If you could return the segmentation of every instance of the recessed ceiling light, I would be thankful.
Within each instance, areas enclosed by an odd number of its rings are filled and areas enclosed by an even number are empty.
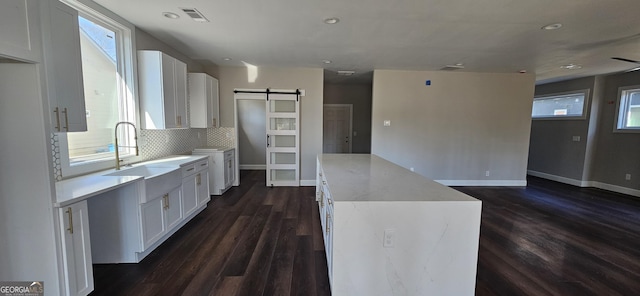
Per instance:
[[[335,17],[330,17],[332,18],[328,18],[323,21],[327,24],[335,24],[339,22],[340,21],[339,19]]]
[[[175,19],[179,18],[179,15],[175,14],[177,13],[169,12],[163,12],[162,15],[167,18],[171,19]]]
[[[527,73],[527,70],[523,70],[525,69],[521,70],[520,69],[519,73],[523,74]]]
[[[329,60],[328,60],[323,60],[321,61],[325,64],[329,64],[333,62]]]
[[[225,61],[230,61],[233,59],[229,57],[226,57],[222,59]]]
[[[562,69],[566,69],[570,70],[581,69],[582,67],[581,65],[573,64],[567,64],[569,65],[565,65],[561,66]]]
[[[550,24],[542,27],[541,29],[546,30],[556,30],[561,28],[562,26],[562,24],[560,23],[553,23],[555,24]]]

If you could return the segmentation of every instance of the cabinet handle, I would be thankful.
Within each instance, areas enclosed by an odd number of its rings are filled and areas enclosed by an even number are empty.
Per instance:
[[[327,184],[326,181],[323,180],[322,182],[324,186],[325,185]]]
[[[267,147],[270,147],[270,135],[266,135],[267,139],[266,141]]]
[[[67,108],[64,108],[62,112],[63,114],[64,112],[65,123],[65,127],[64,127],[67,132],[69,131],[68,115],[68,111]]]
[[[232,163],[230,159],[228,162],[228,168],[231,168],[232,167]]]
[[[187,171],[191,171],[195,169],[193,168],[189,168],[191,169],[187,169]]]
[[[324,207],[324,193],[325,192],[321,191],[321,196],[320,201],[321,207]]]
[[[169,204],[169,194],[165,194],[163,197],[163,198],[165,202],[165,206],[163,208],[165,209],[169,209],[170,205]]]
[[[56,119],[56,124],[55,129],[59,132],[61,131],[60,120],[59,112],[59,108],[57,107],[55,107],[54,111]]]
[[[206,166],[207,164],[208,163],[204,163],[200,164],[200,166]]]
[[[72,209],[73,208],[69,207],[68,208],[66,211],[67,215],[68,213],[69,227],[66,229],[71,233],[69,234],[73,234],[73,222]]]
[[[196,183],[198,186],[201,185],[201,174],[199,174],[201,173],[197,174],[196,179]]]
[[[331,216],[328,212],[326,215],[326,233],[329,234],[330,230],[330,222]]]
[[[331,199],[327,199],[327,201],[328,205],[332,205],[332,200]]]
[[[213,127],[216,127],[217,123],[217,122],[216,118],[212,118],[212,123]]]

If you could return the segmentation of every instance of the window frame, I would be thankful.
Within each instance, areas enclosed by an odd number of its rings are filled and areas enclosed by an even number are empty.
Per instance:
[[[64,3],[77,10],[79,16],[90,20],[108,28],[116,33],[118,57],[118,62],[117,69],[122,78],[118,83],[118,91],[126,106],[121,106],[119,113],[127,113],[126,120],[135,124],[139,136],[140,131],[139,106],[139,101],[137,93],[137,67],[135,39],[135,27],[130,23],[115,14],[92,2],[76,0],[60,0]],[[115,167],[115,157],[109,157],[93,160],[89,160],[80,164],[71,164],[68,149],[68,140],[66,132],[58,134],[60,159],[60,163],[63,175],[63,179],[93,172],[109,169]],[[142,160],[141,156],[132,155],[120,157],[128,162],[138,162]],[[132,135],[120,145],[132,146],[132,143],[127,143],[134,137]],[[133,152],[134,149],[128,148]]]
[[[626,122],[626,115],[621,116],[621,112],[625,110],[621,110],[623,98],[623,93],[628,92],[631,90],[636,90],[640,93],[640,85],[633,85],[631,86],[627,86],[619,87],[618,89],[616,105],[616,110],[614,124],[614,132],[619,133],[640,133],[640,127],[633,127],[629,128],[627,127],[623,127],[624,122]],[[623,120],[625,121],[621,121],[621,117]]]
[[[531,113],[532,120],[583,120],[587,119],[590,102],[590,89],[583,89],[579,90],[575,90],[563,92],[553,93],[534,96],[532,103],[532,112],[533,114],[533,103],[537,100],[549,99],[557,97],[567,96],[584,95],[584,100],[583,107],[581,115],[552,116],[542,116],[534,117]]]

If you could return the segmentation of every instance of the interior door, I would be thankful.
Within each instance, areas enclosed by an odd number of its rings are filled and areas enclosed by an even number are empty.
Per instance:
[[[266,161],[267,165],[266,172],[267,179],[266,182],[267,186],[299,186],[299,145],[300,141],[299,136],[299,106],[298,95],[294,94],[268,94],[266,104],[266,137],[267,141],[266,150]]]
[[[351,128],[352,122],[351,118],[352,114],[352,105],[348,104],[325,104],[323,112],[323,153],[351,153]]]

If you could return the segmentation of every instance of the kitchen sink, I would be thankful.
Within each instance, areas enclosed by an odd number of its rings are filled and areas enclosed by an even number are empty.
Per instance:
[[[123,169],[106,174],[106,176],[139,176],[144,177],[145,189],[145,194],[141,198],[141,204],[146,202],[162,196],[176,187],[181,185],[182,179],[182,174],[180,168],[176,166],[159,167],[153,166],[142,165]]]

